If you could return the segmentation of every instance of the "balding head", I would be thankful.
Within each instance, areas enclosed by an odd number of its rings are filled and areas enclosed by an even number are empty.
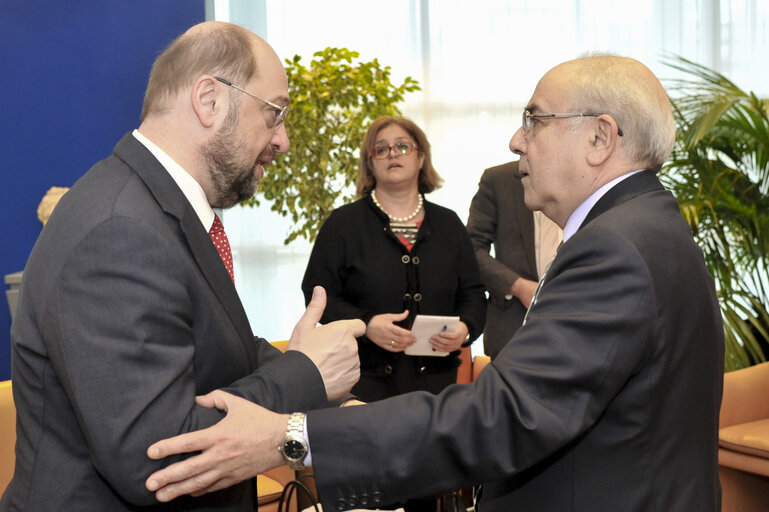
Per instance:
[[[645,65],[631,58],[606,55],[595,55],[566,62],[555,67],[547,75],[560,81],[571,105],[570,112],[592,112],[610,114],[622,131],[621,146],[628,160],[640,166],[659,170],[671,153],[675,137],[675,126],[670,103],[666,93],[659,80]]]
[[[179,91],[191,86],[198,77],[204,74],[219,76],[225,76],[234,83],[246,83],[258,75],[258,56],[264,52],[274,53],[264,40],[242,27],[228,23],[212,21],[195,25],[171,43],[157,59],[153,65],[144,99],[141,117],[142,122],[149,116],[163,113],[170,108],[172,100]]]
[[[153,66],[145,98],[139,132],[178,164],[200,184],[211,207],[226,208],[252,196],[264,172],[264,166],[269,164],[278,153],[285,153],[290,145],[284,124],[276,122],[290,101],[285,71],[279,58],[266,42],[246,29],[229,23],[207,22],[193,27],[178,38],[160,55]]]

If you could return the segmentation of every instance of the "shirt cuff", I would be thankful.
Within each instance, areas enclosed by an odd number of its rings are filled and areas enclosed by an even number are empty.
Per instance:
[[[307,454],[303,463],[307,467],[312,466],[312,462],[310,445],[309,441],[307,425],[307,415],[305,415],[303,426],[301,434],[307,446]]]

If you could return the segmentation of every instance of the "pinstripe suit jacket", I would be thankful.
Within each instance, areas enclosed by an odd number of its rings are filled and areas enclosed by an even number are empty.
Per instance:
[[[24,271],[17,316],[12,327],[14,397],[18,414],[15,474],[0,503],[1,512],[178,510],[193,511],[252,511],[255,507],[255,487],[252,480],[200,498],[185,497],[161,506],[145,488],[144,479],[169,461],[152,461],[145,456],[148,445],[161,439],[212,425],[223,417],[219,411],[195,406],[194,396],[222,388],[283,413],[323,405],[326,398],[322,378],[312,361],[295,350],[283,355],[263,339],[255,338],[231,280],[198,216],[168,173],[143,145],[128,133],[116,146],[113,154],[90,169],[61,200],[39,238]]]
[[[635,174],[613,187],[595,204],[580,229],[562,246],[545,276],[536,305],[531,308],[526,322],[473,384],[451,386],[438,395],[411,393],[365,406],[309,412],[307,422],[313,462],[324,510],[357,508],[362,500],[386,503],[484,482],[480,512],[616,512],[681,511],[716,512],[721,508],[717,460],[717,432],[723,377],[723,326],[712,279],[675,200],[651,171]]]
[[[537,281],[533,214],[524,204],[523,190],[516,161],[487,169],[481,177],[478,190],[471,203],[467,226],[475,251],[482,281],[489,295],[486,321],[483,340],[485,353],[494,358],[520,327],[526,312],[524,305],[515,297],[509,300],[505,299],[513,282],[520,278]],[[494,257],[489,253],[493,245]]]

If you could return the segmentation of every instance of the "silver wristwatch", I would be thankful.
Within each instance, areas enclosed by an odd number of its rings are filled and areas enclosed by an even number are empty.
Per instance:
[[[296,412],[290,415],[288,422],[287,430],[282,443],[277,448],[282,454],[291,469],[298,470],[305,468],[303,462],[308,452],[308,447],[306,442],[303,437],[302,433],[304,426],[305,414],[301,412]]]

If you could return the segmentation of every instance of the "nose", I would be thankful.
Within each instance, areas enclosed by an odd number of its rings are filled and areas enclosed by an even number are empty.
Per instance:
[[[281,123],[275,130],[270,141],[270,143],[276,153],[286,153],[288,150],[290,145],[285,123]]]
[[[525,138],[522,127],[515,132],[510,141],[509,145],[510,151],[518,155],[523,155],[525,152],[526,139]]]
[[[403,154],[396,150],[396,149],[395,145],[389,147],[388,152],[388,159],[391,158],[399,158]]]

